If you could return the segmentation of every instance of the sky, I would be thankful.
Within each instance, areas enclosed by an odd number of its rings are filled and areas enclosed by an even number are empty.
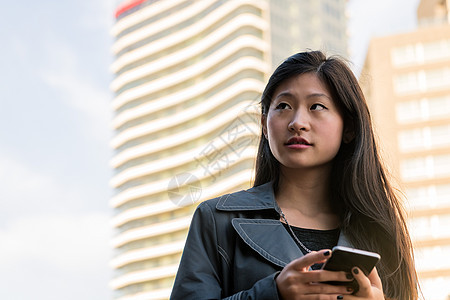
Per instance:
[[[109,162],[112,156],[109,141],[113,134],[110,124],[112,115],[110,104],[113,96],[109,89],[112,77],[108,67],[114,59],[110,50],[113,40],[109,33],[113,22],[114,0],[42,1],[4,1],[4,11],[0,20],[0,39],[2,43],[0,50],[0,104],[0,299],[13,300],[47,300],[112,299],[108,284],[112,274],[107,263],[112,255],[109,244],[112,233],[109,222],[112,211],[108,204],[112,191],[108,183],[112,175]],[[356,73],[361,69],[370,37],[411,31],[416,27],[416,10],[419,0],[349,0],[349,49]]]

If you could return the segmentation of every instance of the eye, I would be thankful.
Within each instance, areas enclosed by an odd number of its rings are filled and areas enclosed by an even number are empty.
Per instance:
[[[276,107],[276,109],[286,109],[291,107],[286,103],[283,102],[279,103]]]
[[[314,111],[318,111],[326,109],[326,107],[324,105],[320,104],[313,104],[310,109],[310,110]]]

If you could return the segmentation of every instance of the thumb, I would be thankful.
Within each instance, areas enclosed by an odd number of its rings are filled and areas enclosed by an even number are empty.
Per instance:
[[[291,262],[293,268],[299,271],[303,269],[308,268],[312,265],[317,263],[321,263],[325,261],[326,259],[330,257],[331,251],[332,250],[326,249],[317,252],[313,252],[306,254],[306,255]]]
[[[382,290],[382,283],[377,271],[376,267],[375,266],[369,275],[368,276],[369,281],[370,279],[371,284]]]

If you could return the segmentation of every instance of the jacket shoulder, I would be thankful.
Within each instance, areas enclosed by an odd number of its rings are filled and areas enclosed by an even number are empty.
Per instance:
[[[272,183],[268,183],[263,185],[262,185],[245,190],[241,190],[233,193],[225,194],[215,198],[202,202],[197,208],[202,209],[206,206],[213,210],[216,209],[220,211],[239,211],[252,210],[275,209],[275,200],[273,194]]]
[[[239,199],[243,199],[242,198],[247,190],[241,190],[236,192],[224,194],[214,198],[206,200],[202,202],[198,205],[197,210],[209,210],[213,211],[217,208],[222,208],[223,204],[230,203],[230,201],[235,201],[239,202]]]

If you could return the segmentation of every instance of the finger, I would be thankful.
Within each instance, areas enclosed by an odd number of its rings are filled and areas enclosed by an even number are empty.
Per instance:
[[[350,282],[353,280],[353,276],[350,274],[343,271],[337,271],[317,270],[313,270],[315,271],[308,272],[308,276],[309,282],[322,282],[333,281],[346,282]]]
[[[319,299],[324,300],[328,300],[344,299],[343,296],[344,295],[336,294],[331,294],[329,295],[320,295],[320,298],[318,298],[318,295],[302,295],[302,300],[315,300]],[[345,297],[348,297],[350,295],[345,295]],[[340,297],[342,298],[339,298]]]
[[[304,268],[308,268],[312,265],[317,263],[321,263],[325,261],[330,255],[332,250],[326,249],[325,250],[321,250],[317,252],[313,252],[309,253],[306,255],[293,261],[292,262],[292,267],[297,270],[300,271],[304,269]]]
[[[352,270],[352,274],[358,283],[359,285],[359,291],[355,294],[358,296],[368,296],[370,295],[371,287],[371,283],[368,277],[357,267],[353,267]]]
[[[318,283],[314,283],[309,285],[305,288],[305,294],[326,294],[345,295],[345,294],[349,295],[353,293],[353,289],[349,287],[345,286],[341,286],[333,285]]]
[[[379,289],[382,290],[382,283],[377,271],[376,267],[374,267],[370,274],[369,273],[368,278],[373,286],[375,286]]]

